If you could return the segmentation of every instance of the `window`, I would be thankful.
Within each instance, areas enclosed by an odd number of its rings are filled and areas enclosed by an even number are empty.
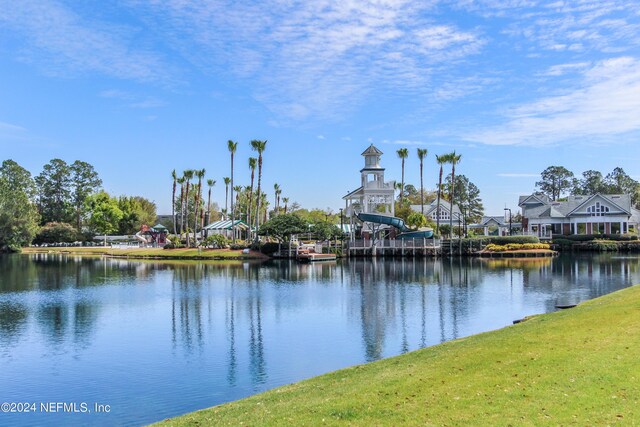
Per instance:
[[[592,216],[603,216],[608,213],[609,213],[609,208],[606,206],[600,204],[600,202],[596,202],[595,205],[591,206],[587,208],[587,213],[591,215]]]

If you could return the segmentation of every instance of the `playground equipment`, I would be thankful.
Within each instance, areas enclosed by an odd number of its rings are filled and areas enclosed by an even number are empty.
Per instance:
[[[157,224],[156,226],[150,227],[146,225],[142,225],[140,231],[133,236],[140,241],[144,248],[148,245],[157,246],[161,247],[170,242],[167,238],[168,233],[168,229],[161,224]]]
[[[361,221],[376,224],[390,225],[397,229],[402,233],[395,237],[401,239],[427,239],[433,237],[433,230],[429,228],[415,231],[408,227],[407,228],[405,221],[401,218],[381,214],[365,213],[358,213],[357,216]]]

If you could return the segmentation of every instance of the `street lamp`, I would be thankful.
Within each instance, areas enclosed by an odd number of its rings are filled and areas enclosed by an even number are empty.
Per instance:
[[[506,208],[505,206],[504,210],[506,211],[504,212],[509,211],[509,234],[511,237],[512,233],[512,213],[510,208]]]

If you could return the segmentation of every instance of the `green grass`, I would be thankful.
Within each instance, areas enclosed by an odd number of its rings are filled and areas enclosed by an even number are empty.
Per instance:
[[[116,257],[138,258],[145,259],[184,259],[205,260],[212,259],[216,260],[223,259],[262,259],[266,257],[258,252],[253,251],[249,254],[243,254],[241,250],[228,250],[226,249],[218,250],[178,249],[165,250],[160,248],[141,248],[121,249],[105,247],[49,247],[45,248],[27,247],[22,250],[22,254],[45,253],[80,255],[104,255]]]
[[[584,303],[573,309],[537,316],[519,324],[369,364],[349,368],[272,390],[249,398],[163,421],[158,424],[177,426],[206,425],[390,425],[506,425],[631,425],[640,423],[640,285]]]

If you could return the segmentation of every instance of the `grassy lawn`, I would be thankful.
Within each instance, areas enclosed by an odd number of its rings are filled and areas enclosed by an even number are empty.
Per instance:
[[[634,425],[640,422],[640,285],[582,304],[572,309],[534,317],[523,323],[369,364],[349,368],[283,387],[245,399],[161,422],[162,425],[332,425],[496,425]]]
[[[243,254],[241,250],[215,249],[204,250],[192,249],[176,249],[166,250],[159,248],[138,248],[122,249],[106,247],[53,247],[41,248],[29,247],[22,250],[22,254],[45,253],[51,253],[77,255],[105,255],[119,257],[157,259],[262,259],[266,257],[260,253],[253,251],[248,254]]]

